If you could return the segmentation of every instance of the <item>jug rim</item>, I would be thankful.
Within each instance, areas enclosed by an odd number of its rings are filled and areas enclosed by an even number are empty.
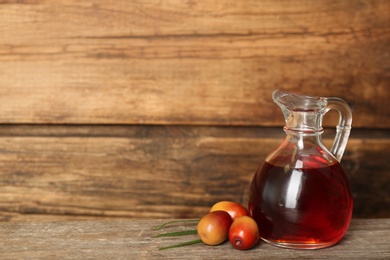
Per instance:
[[[304,95],[296,93],[289,92],[282,90],[275,90],[272,95],[273,101],[279,105],[282,109],[285,108],[291,111],[314,112],[319,112],[324,111],[327,105],[327,102],[326,98],[316,96],[312,96]]]

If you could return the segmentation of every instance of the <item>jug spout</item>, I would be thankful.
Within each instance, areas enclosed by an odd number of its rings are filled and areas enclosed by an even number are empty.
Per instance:
[[[303,132],[307,134],[322,132],[322,118],[325,113],[326,104],[326,100],[324,98],[307,96],[293,93],[289,93],[284,91],[276,90],[273,94],[273,99],[276,104],[280,107],[283,113],[285,120],[285,124],[284,128],[286,131],[291,130],[299,132]]]
[[[281,90],[277,90],[273,92],[272,97],[275,103],[279,105],[282,109],[286,109],[288,111],[310,111],[319,112],[324,111],[327,104],[326,98],[311,96],[304,95],[293,93],[286,92]]]
[[[284,127],[285,131],[294,131],[307,134],[317,134],[323,132],[322,123],[323,117],[329,110],[334,109],[339,112],[339,122],[336,128],[336,135],[330,152],[335,156],[338,161],[341,161],[348,140],[352,122],[352,114],[350,108],[344,100],[334,97],[322,97],[310,96],[287,92],[280,90],[274,91],[272,96],[273,100],[282,110],[286,123]]]

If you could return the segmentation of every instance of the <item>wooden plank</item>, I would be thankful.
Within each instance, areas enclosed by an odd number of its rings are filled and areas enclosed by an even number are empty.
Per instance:
[[[153,226],[164,222],[160,220],[91,221],[42,223],[0,223],[0,258],[5,259],[44,259],[48,258],[103,259],[187,259],[226,259],[227,254],[231,259],[371,259],[389,259],[390,255],[388,240],[390,233],[390,219],[353,219],[346,235],[339,244],[329,248],[317,250],[299,250],[283,249],[261,242],[251,250],[243,251],[236,250],[227,242],[217,246],[207,246],[203,244],[197,244],[185,247],[168,250],[158,250],[160,247],[195,239],[197,235],[169,238],[151,238],[160,232],[151,230]],[[166,229],[166,231],[174,231],[194,228],[195,224],[179,224]]]
[[[146,2],[132,1],[94,1],[86,3],[74,0],[50,1],[2,1],[0,13],[0,123],[129,124],[259,125],[264,126],[282,125],[280,110],[271,102],[271,92],[277,88],[321,96],[338,96],[344,98],[354,110],[354,127],[390,128],[388,98],[389,100],[390,66],[390,23],[388,14],[390,4],[388,0],[342,1],[331,0],[314,2],[308,0],[290,1],[248,1],[244,4],[227,1],[150,1]]]
[[[89,131],[80,126],[72,129],[80,134],[73,135],[68,132],[68,136],[44,135],[33,136],[38,132],[39,128],[23,136],[23,130],[19,129],[19,136],[7,136],[2,132],[0,139],[0,217],[3,221],[14,221],[45,220],[45,215],[52,221],[57,214],[59,221],[65,217],[88,218],[92,217],[135,218],[184,218],[195,217],[206,212],[213,203],[220,200],[233,200],[246,205],[248,184],[257,168],[265,157],[281,140],[283,133],[281,129],[267,129],[263,132],[256,128],[243,128],[239,131],[234,127],[123,127],[109,129],[102,127],[101,134],[80,135]],[[389,217],[389,158],[390,140],[362,134],[351,138],[345,155],[342,162],[350,178],[355,200],[355,217]],[[122,133],[113,137],[113,129]],[[332,140],[326,137],[326,145],[330,144]]]

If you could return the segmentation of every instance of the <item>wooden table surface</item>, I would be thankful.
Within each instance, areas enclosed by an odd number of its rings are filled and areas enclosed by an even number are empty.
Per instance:
[[[340,243],[330,248],[315,250],[293,250],[280,248],[261,242],[253,249],[246,251],[236,250],[227,242],[219,246],[207,246],[201,243],[184,247],[165,250],[158,250],[162,247],[190,240],[197,239],[197,235],[190,235],[182,237],[165,238],[152,238],[159,233],[195,228],[196,223],[175,224],[156,232],[152,227],[168,220],[107,220],[85,221],[55,222],[9,223],[0,223],[0,259],[268,259],[283,258],[292,259],[296,258],[329,259],[341,258],[350,259],[390,259],[390,219],[353,219],[349,230]]]

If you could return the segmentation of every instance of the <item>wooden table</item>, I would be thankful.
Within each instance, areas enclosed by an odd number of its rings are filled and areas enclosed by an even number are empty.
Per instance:
[[[243,251],[236,250],[227,242],[219,246],[207,246],[201,243],[184,247],[165,250],[159,250],[160,247],[195,239],[198,235],[190,235],[182,237],[165,238],[153,238],[153,236],[162,232],[191,229],[197,225],[193,223],[175,224],[160,231],[155,231],[151,228],[168,220],[113,220],[23,223],[0,223],[0,259],[122,259],[266,259],[285,258],[292,259],[296,258],[331,259],[339,258],[356,259],[390,259],[390,219],[353,219],[349,231],[339,244],[329,248],[317,250],[293,250],[280,248],[261,242],[253,250]]]

